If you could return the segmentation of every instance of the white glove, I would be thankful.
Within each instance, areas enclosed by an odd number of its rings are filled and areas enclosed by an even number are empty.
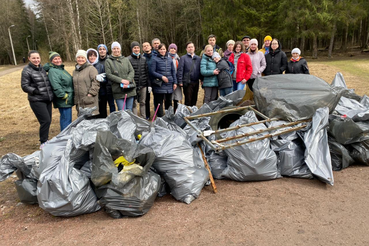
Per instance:
[[[104,82],[105,80],[106,75],[107,74],[104,73],[96,75],[96,80],[100,82]]]
[[[148,93],[150,94],[152,91],[152,87],[148,87],[147,90]]]

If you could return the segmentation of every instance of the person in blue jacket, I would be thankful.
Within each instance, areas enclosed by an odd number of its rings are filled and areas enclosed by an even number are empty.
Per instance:
[[[203,81],[202,86],[203,87],[205,92],[204,99],[204,103],[208,103],[217,99],[218,95],[218,82],[217,75],[219,74],[219,70],[216,68],[216,64],[213,60],[212,58],[213,52],[213,48],[211,45],[207,45],[204,50],[205,51],[202,57],[200,65],[200,69],[201,73],[204,77]]]
[[[155,109],[160,105],[157,115],[158,117],[162,117],[164,115],[163,108],[163,100],[165,103],[165,109],[168,109],[172,104],[172,95],[173,91],[177,88],[177,83],[176,72],[172,60],[169,58],[165,44],[161,43],[158,47],[158,55],[152,57],[151,66],[150,72],[153,78],[152,85],[151,83],[154,96],[154,101]]]

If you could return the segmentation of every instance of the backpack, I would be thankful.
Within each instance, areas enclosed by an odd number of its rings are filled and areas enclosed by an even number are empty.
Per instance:
[[[234,64],[227,60],[226,60],[229,66],[229,70],[228,70],[231,75],[232,75],[235,70],[235,68]]]

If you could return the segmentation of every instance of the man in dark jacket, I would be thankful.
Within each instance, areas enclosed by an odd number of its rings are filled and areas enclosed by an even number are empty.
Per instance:
[[[150,69],[153,55],[152,48],[149,42],[144,42],[142,48],[144,53],[143,55],[146,59],[147,64],[149,71]],[[152,91],[151,82],[153,78],[152,77],[150,73],[149,72],[149,77],[147,90],[145,107],[146,109],[146,119],[149,119],[150,117],[150,95]]]
[[[188,42],[186,45],[187,54],[182,56],[179,61],[177,73],[177,77],[179,86],[183,86],[183,89],[185,97],[185,105],[190,106],[196,106],[197,99],[198,95],[199,85],[199,80],[202,80],[203,78],[200,72],[200,66],[201,58],[195,54],[195,47],[192,42]]]
[[[100,84],[99,97],[99,109],[100,113],[99,117],[104,118],[108,117],[107,116],[107,102],[108,104],[110,109],[110,113],[111,113],[117,110],[116,109],[112,91],[111,84],[105,76],[101,80]],[[98,63],[102,65],[102,69],[101,73],[105,75],[105,62],[108,56],[108,49],[106,45],[104,44],[99,44],[97,48],[99,54]]]
[[[131,45],[132,54],[128,58],[135,72],[134,78],[136,85],[137,100],[134,101],[133,108],[133,113],[137,114],[137,101],[140,106],[140,116],[146,120],[146,99],[149,76],[148,71],[148,66],[145,57],[141,54],[140,45],[138,42],[134,41]]]

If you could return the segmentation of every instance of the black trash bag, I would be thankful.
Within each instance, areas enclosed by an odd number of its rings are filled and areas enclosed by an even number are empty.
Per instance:
[[[369,167],[369,140],[366,140],[358,143],[354,143],[349,145],[350,151],[350,156],[357,162],[361,164],[368,165]]]
[[[330,119],[328,133],[333,136],[337,142],[344,145],[357,142],[361,142],[369,139],[369,121],[358,122],[354,122],[352,119],[338,116],[334,115],[330,115],[329,118]]]
[[[344,116],[350,118],[355,121],[365,121],[369,120],[369,108],[365,106],[359,102],[353,99],[350,99],[342,96],[338,104],[335,109],[335,111]]]
[[[194,113],[199,109],[195,106],[192,107],[181,104],[178,104],[178,106],[175,113],[174,114],[174,109],[171,105],[168,110],[166,110],[165,116],[162,117],[163,120],[169,122],[173,122],[180,127],[183,128],[185,127],[187,123],[186,122],[183,118],[190,115],[190,114]]]
[[[331,84],[331,86],[336,87],[341,87],[346,89],[348,90],[344,91],[342,95],[343,96],[347,98],[353,99],[357,101],[360,101],[361,97],[355,93],[354,89],[348,89],[347,88],[347,86],[343,76],[340,72],[337,72],[334,79]]]
[[[135,137],[136,129],[136,124],[129,113],[125,111],[116,111],[112,113],[107,117],[107,121],[109,122],[109,126],[110,130],[113,134],[119,138],[125,139],[129,141],[133,144],[137,143],[136,142],[136,135]]]
[[[207,156],[207,160],[209,165],[211,169],[211,173],[212,173],[214,179],[224,179],[224,177],[222,175],[222,174],[224,170],[227,166],[227,161],[228,157],[224,152],[216,153],[216,152],[212,150],[213,151],[209,151],[209,153]]]
[[[277,179],[281,177],[277,168],[277,156],[270,148],[270,139],[265,139],[225,149],[225,152],[228,157],[227,166],[222,173],[222,178],[232,179],[238,181],[257,181]],[[267,128],[264,124],[260,123],[261,124],[254,125],[223,133],[220,135],[224,138],[259,130]],[[240,119],[231,124],[230,127],[238,125],[246,124],[258,121],[253,111],[248,111],[245,115],[240,117]],[[226,142],[229,143],[233,143],[256,137],[260,137],[267,134],[266,132],[249,137],[242,138]]]
[[[354,163],[354,161],[350,155],[349,151],[341,144],[337,142],[334,138],[330,137],[329,136],[328,141],[331,156],[332,166],[333,171],[339,171],[345,168],[346,168]]]
[[[192,146],[194,146],[199,142],[203,141],[203,139],[199,137],[198,138],[199,132],[193,128],[189,125],[185,125],[187,126],[183,129],[186,133],[187,134],[187,138],[190,142]],[[203,132],[203,131],[207,130],[211,130],[211,126],[209,124],[211,118],[209,117],[202,117],[191,121],[191,125],[192,124],[199,130]]]
[[[235,106],[240,103],[245,95],[246,91],[247,90],[236,90],[231,93],[226,95],[227,96],[224,96],[225,99],[230,100],[233,102],[233,106]]]
[[[329,110],[328,106],[317,110],[312,119],[311,126],[308,130],[304,131],[299,131],[298,133],[303,140],[306,148],[305,153],[305,162],[309,168],[312,173],[320,180],[333,186],[334,182],[331,160],[328,144],[328,139],[327,130],[328,124]]]
[[[93,162],[92,180],[96,188],[96,193],[100,200],[99,203],[104,207],[106,212],[114,218],[119,218],[125,216],[140,216],[146,214],[152,206],[160,188],[161,183],[161,179],[158,174],[149,171],[155,158],[155,155],[152,149],[137,145],[133,154],[130,142],[124,139],[119,139],[110,132],[98,132],[96,141]],[[123,156],[129,162],[135,161],[135,164],[124,166],[122,170],[118,173],[118,168],[114,163],[114,159]]]
[[[137,136],[140,134],[142,135],[143,132],[146,132],[150,130],[151,122],[136,115],[132,112],[128,110],[123,112],[127,113],[129,115],[136,125],[136,129],[135,136]]]
[[[179,133],[186,138],[187,134],[182,128],[172,121],[167,119],[165,120],[162,118],[157,118],[154,123],[156,125],[167,129],[171,131],[174,131]]]
[[[163,177],[170,188],[171,194],[175,199],[189,204],[200,195],[200,193],[205,184],[209,179],[209,175],[204,165],[202,158],[196,149],[193,149],[189,141],[180,133],[155,125],[150,132],[143,136],[139,143],[144,146],[151,147],[154,151],[156,157],[153,166],[158,173]]]
[[[264,114],[271,118],[278,118],[282,120],[293,121],[304,119],[308,119],[312,117],[317,109],[323,107],[328,107],[331,113],[334,110],[345,88],[331,86],[323,80],[312,75],[300,74],[286,74],[284,75],[274,75],[257,78],[253,86],[256,108]]]

